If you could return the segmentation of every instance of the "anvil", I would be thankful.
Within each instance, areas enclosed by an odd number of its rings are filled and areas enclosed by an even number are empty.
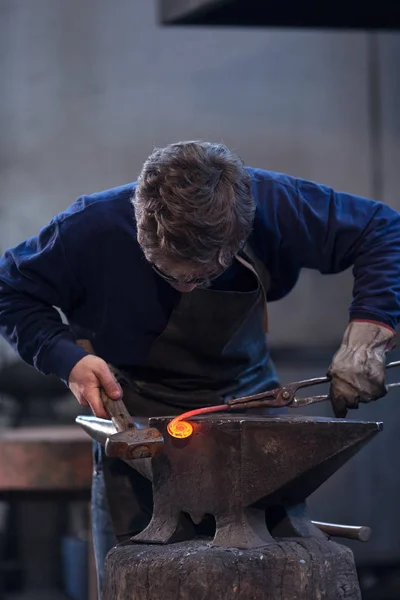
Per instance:
[[[216,546],[243,548],[260,547],[274,542],[277,537],[320,537],[324,535],[307,516],[305,500],[382,429],[382,423],[364,421],[301,416],[255,416],[235,414],[197,416],[192,419],[193,433],[189,438],[179,439],[171,437],[166,428],[172,417],[155,417],[149,419],[149,425],[160,433],[157,443],[160,450],[150,458],[124,460],[134,468],[140,465],[141,472],[152,479],[154,506],[152,519],[147,527],[131,541],[137,543],[167,543],[189,539],[195,536],[195,525],[211,515],[215,520],[215,533],[212,544]],[[99,433],[93,419],[90,425],[87,417],[78,417],[77,422],[104,445],[110,434]]]

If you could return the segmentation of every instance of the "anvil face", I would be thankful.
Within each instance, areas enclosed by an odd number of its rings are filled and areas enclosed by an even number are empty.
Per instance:
[[[191,536],[182,526],[182,515],[189,515],[192,522],[198,524],[205,515],[213,515],[216,522],[216,533],[213,541],[214,545],[244,548],[261,546],[274,541],[271,535],[276,522],[289,519],[293,526],[293,518],[303,518],[300,529],[308,535],[320,535],[313,528],[304,511],[300,514],[304,500],[381,430],[382,423],[299,416],[282,416],[204,415],[191,420],[194,431],[187,439],[175,439],[167,433],[169,418],[159,417],[150,419],[150,425],[157,428],[164,437],[164,451],[152,460],[154,503],[153,517],[148,527],[132,540],[136,542],[166,543]]]

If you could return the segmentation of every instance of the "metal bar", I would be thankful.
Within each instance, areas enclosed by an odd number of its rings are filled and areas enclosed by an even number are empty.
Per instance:
[[[328,523],[316,521],[312,521],[312,523],[328,536],[345,538],[365,542],[370,539],[372,531],[371,528],[364,526],[353,526],[337,524]]]

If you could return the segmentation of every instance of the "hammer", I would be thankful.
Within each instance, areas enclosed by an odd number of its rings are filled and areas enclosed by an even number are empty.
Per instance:
[[[109,398],[103,388],[99,388],[102,402],[117,432],[108,438],[105,445],[105,451],[107,456],[130,460],[135,459],[151,458],[161,452],[163,445],[163,437],[157,429],[148,427],[139,429],[134,420],[127,410],[122,398],[115,400]],[[77,340],[77,344],[90,354],[95,355],[94,348],[89,340],[84,339]],[[109,368],[118,382],[122,384],[125,380],[121,372],[112,365],[107,363]]]

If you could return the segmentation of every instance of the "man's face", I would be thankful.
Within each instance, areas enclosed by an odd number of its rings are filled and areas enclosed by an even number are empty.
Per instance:
[[[169,283],[173,288],[182,293],[190,292],[197,288],[204,288],[209,287],[211,281],[222,275],[223,269],[218,270],[204,267],[195,267],[182,264],[169,262],[166,260],[157,265],[151,264],[156,273]]]

